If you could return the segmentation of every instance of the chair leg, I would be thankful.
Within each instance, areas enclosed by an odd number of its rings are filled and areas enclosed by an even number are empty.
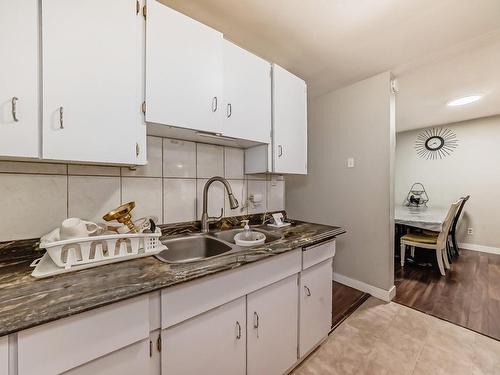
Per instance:
[[[445,251],[448,262],[448,263],[452,263],[453,256],[452,255],[451,249],[449,245],[449,241],[446,241],[446,247]]]
[[[436,249],[436,256],[439,269],[440,272],[442,276],[445,276],[445,272],[443,262],[443,256],[442,249]]]
[[[415,246],[411,246],[410,249],[411,253],[411,257],[414,258],[415,256]]]
[[[448,256],[447,251],[448,250],[444,249],[442,251],[442,256],[444,263],[444,265],[446,269],[450,269],[450,264],[448,260]]]
[[[406,251],[406,245],[402,243],[401,242],[400,251],[400,257],[401,267],[404,267]]]

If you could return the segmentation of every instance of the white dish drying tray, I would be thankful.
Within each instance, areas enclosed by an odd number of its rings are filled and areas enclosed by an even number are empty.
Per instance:
[[[161,229],[157,228],[155,233],[146,233],[116,234],[86,237],[82,238],[63,240],[58,240],[58,229],[41,238],[40,247],[46,249],[48,255],[56,266],[68,270],[72,270],[76,267],[85,265],[94,266],[157,254],[168,248],[160,242]],[[38,264],[36,259],[34,265]]]

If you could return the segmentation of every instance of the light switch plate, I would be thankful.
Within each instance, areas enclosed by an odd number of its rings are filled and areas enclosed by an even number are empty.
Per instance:
[[[352,158],[348,158],[347,161],[347,167],[350,168],[354,168],[355,164],[354,158],[350,157]]]

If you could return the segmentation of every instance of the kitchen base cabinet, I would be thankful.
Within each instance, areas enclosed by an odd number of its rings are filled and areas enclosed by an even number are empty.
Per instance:
[[[234,375],[244,375],[246,371],[245,361],[246,353],[246,308],[245,297],[240,298],[162,331],[162,375],[190,375],[194,374],[215,375],[229,374]]]
[[[333,274],[332,263],[332,259],[328,259],[301,272],[300,281],[300,313],[299,330],[300,334],[299,345],[299,356],[302,357],[317,345],[321,340],[327,336],[331,328],[332,310],[332,280]]]
[[[5,336],[4,337],[0,337],[0,375],[8,375],[9,371],[9,359],[8,342],[8,338],[9,337]]]
[[[154,367],[151,363],[150,352],[150,340],[146,339],[100,358],[63,373],[66,375],[118,375],[135,375],[139,374],[144,375],[160,375],[160,372],[154,372]],[[52,359],[57,361],[57,357]]]
[[[247,295],[247,375],[279,375],[285,373],[297,360],[297,343],[298,301],[297,284],[298,276],[295,275]]]

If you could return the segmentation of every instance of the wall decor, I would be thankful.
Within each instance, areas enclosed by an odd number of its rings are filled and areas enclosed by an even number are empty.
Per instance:
[[[445,128],[432,128],[423,130],[417,137],[415,144],[415,148],[418,155],[423,158],[429,160],[443,159],[445,157],[451,155],[458,145],[458,140],[454,132]]]

